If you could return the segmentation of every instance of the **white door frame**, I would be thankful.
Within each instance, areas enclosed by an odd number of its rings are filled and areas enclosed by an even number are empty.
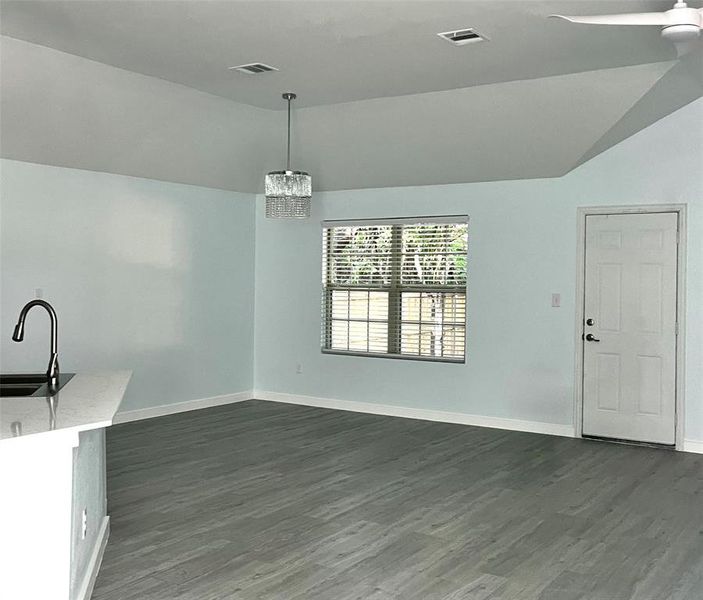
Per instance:
[[[677,254],[677,298],[676,302],[677,318],[675,391],[676,428],[675,443],[676,450],[683,450],[684,443],[685,377],[685,326],[686,312],[685,308],[686,288],[686,204],[651,204],[647,205],[577,207],[577,271],[575,305],[575,374],[574,433],[577,438],[582,438],[583,422],[583,346],[582,339],[584,318],[586,238],[586,216],[591,215],[630,214],[674,212],[678,214],[678,224],[679,236]]]

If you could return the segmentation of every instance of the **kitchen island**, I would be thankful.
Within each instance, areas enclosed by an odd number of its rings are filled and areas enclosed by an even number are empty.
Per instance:
[[[54,395],[49,397],[0,397],[0,596],[9,600],[88,600],[109,532],[109,518],[106,513],[104,429],[111,425],[121,402],[131,375],[129,371],[78,373]]]

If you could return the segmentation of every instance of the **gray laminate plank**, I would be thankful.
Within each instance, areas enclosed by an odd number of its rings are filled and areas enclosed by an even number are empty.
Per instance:
[[[108,431],[108,492],[112,531],[93,598],[99,600],[703,600],[703,457],[654,449],[252,401],[117,426]]]

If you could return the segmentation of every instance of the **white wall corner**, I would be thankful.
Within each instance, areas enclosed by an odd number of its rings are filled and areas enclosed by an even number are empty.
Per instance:
[[[309,396],[259,390],[253,390],[254,399],[338,410],[439,422],[493,428],[516,431],[536,433],[566,437],[575,437],[573,425],[556,424],[468,414],[370,403]]]
[[[685,439],[683,443],[682,450],[686,452],[701,454],[703,454],[703,441],[695,440]]]
[[[178,413],[214,407],[249,400],[253,398],[253,393],[251,390],[241,391],[241,392],[198,399],[179,402],[140,409],[120,411],[116,414],[112,424],[116,424],[152,418]]]

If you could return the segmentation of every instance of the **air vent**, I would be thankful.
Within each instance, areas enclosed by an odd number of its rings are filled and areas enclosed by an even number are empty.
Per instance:
[[[274,71],[278,71],[278,69],[274,67],[261,63],[251,63],[237,66],[229,67],[229,70],[237,71],[249,74],[259,74]]]
[[[476,42],[487,41],[487,38],[478,33],[472,29],[468,28],[454,31],[439,33],[436,35],[458,46]]]

